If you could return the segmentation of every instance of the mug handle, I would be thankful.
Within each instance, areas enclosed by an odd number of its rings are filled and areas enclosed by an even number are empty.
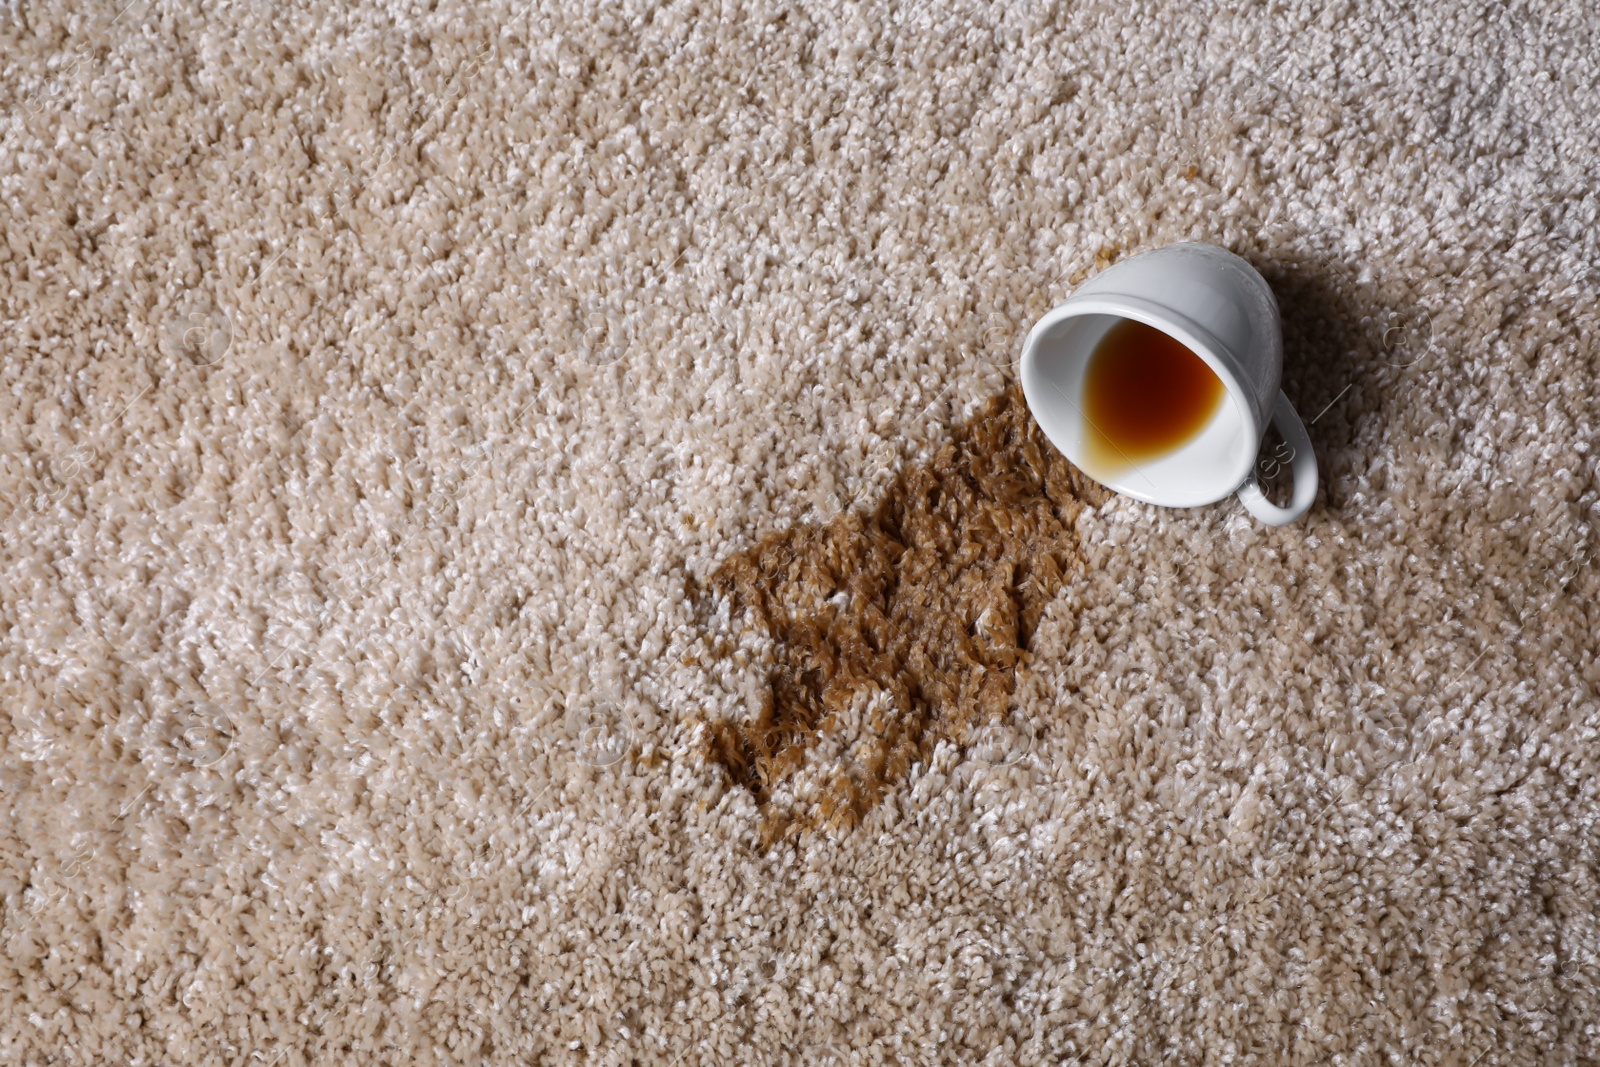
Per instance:
[[[1254,465],[1238,492],[1238,497],[1249,512],[1260,521],[1271,526],[1280,526],[1296,521],[1307,513],[1315,497],[1318,486],[1318,465],[1306,428],[1286,395],[1280,389],[1272,415],[1272,422],[1278,429],[1290,451],[1289,457],[1293,478],[1293,494],[1291,504],[1285,509],[1268,500],[1259,485]]]

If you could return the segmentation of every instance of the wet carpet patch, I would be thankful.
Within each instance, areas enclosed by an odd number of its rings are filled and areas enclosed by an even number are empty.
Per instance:
[[[981,728],[1005,718],[1037,624],[1065,581],[1085,565],[1074,523],[1080,511],[1110,495],[1054,450],[1032,419],[1019,388],[1014,387],[986,402],[929,461],[903,471],[873,506],[847,511],[830,522],[780,531],[724,561],[694,593],[708,611],[723,603],[734,625],[754,625],[771,639],[775,658],[745,718],[708,723],[705,755],[737,787],[747,788],[765,813],[764,836],[770,841],[813,826],[852,826],[942,740],[967,748]]]

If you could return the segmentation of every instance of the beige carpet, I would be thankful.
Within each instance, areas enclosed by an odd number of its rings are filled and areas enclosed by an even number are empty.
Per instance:
[[[522,6],[13,1],[0,8],[0,700],[0,1062],[30,1065],[1236,1063],[1578,1064],[1600,1062],[1600,723],[1596,549],[1600,20],[1589,6],[1121,5]],[[1086,276],[1133,252],[1189,238],[1246,255],[1273,283],[1286,319],[1285,387],[1311,426],[1326,484],[1307,522],[1271,531],[1230,503],[1178,513],[1077,487],[1005,398],[1024,329]]]

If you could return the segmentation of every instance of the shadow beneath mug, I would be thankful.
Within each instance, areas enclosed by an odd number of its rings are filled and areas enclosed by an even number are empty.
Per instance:
[[[1281,387],[1302,417],[1317,454],[1321,486],[1313,513],[1321,507],[1338,510],[1349,488],[1352,474],[1368,463],[1357,440],[1359,425],[1375,417],[1380,426],[1390,419],[1393,390],[1384,385],[1427,340],[1409,335],[1414,328],[1377,300],[1376,289],[1353,282],[1355,271],[1308,259],[1247,257],[1268,282],[1280,306],[1284,357]],[[1292,454],[1274,429],[1269,429],[1258,455],[1256,471],[1269,498],[1279,502],[1288,496],[1286,469]]]

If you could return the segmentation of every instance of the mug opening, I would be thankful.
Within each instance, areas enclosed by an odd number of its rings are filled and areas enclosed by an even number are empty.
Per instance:
[[[1203,506],[1230,495],[1244,481],[1256,456],[1255,423],[1237,378],[1209,340],[1175,319],[1133,306],[1096,300],[1062,308],[1037,324],[1024,346],[1033,356],[1023,361],[1023,386],[1029,405],[1045,434],[1068,459],[1095,480],[1117,492],[1148,503],[1178,507]],[[1175,447],[1154,456],[1108,460],[1104,448],[1090,448],[1093,429],[1086,413],[1084,387],[1091,356],[1108,331],[1120,321],[1129,319],[1149,326],[1174,339],[1203,360],[1223,385],[1224,397],[1201,428]]]

